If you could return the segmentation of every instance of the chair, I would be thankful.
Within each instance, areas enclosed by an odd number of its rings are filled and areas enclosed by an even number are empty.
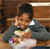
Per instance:
[[[2,29],[1,34],[5,31],[6,27],[5,18],[3,12],[3,7],[2,0],[0,0],[0,28],[2,28],[1,24],[2,25],[3,24],[4,26],[3,31]]]
[[[49,21],[50,23],[50,18],[33,18],[39,21],[47,30],[49,33],[50,29],[50,25]],[[15,20],[14,18],[7,18],[7,23],[9,28],[11,26],[12,22],[16,21]]]

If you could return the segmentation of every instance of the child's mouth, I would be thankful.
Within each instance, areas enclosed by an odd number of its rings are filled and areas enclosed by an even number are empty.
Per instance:
[[[25,26],[21,25],[20,27],[21,29],[25,28]]]
[[[24,28],[24,26],[20,26],[23,28]]]

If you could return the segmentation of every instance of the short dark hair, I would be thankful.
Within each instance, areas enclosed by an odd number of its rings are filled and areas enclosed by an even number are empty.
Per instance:
[[[32,20],[34,14],[33,13],[33,8],[31,4],[27,3],[22,3],[19,7],[19,11],[18,16],[22,15],[24,13],[28,13],[29,15],[30,20]]]

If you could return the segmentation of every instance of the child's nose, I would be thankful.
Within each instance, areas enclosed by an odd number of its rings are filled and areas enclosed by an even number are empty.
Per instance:
[[[24,25],[25,23],[23,20],[22,24]]]

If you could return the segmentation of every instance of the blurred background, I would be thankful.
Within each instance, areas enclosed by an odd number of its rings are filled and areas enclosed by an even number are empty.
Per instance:
[[[24,2],[32,3],[36,3],[31,6],[33,6],[34,14],[33,18],[38,20],[47,30],[49,33],[50,31],[50,0],[0,0],[0,34],[5,33],[6,30],[10,27],[12,22],[14,22],[14,17],[17,16],[18,12],[18,5]],[[35,4],[37,3],[42,3],[40,4]],[[46,4],[43,4],[44,3]]]

